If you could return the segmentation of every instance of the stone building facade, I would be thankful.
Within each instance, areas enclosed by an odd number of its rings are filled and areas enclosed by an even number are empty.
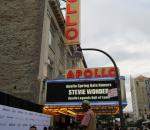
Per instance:
[[[67,68],[76,68],[87,67],[84,59],[77,60],[77,59],[73,57],[73,54],[76,49],[76,46],[64,46],[63,42],[64,40],[64,27],[65,21],[63,16],[61,12],[58,0],[6,0],[8,1],[2,0],[0,6],[0,91],[34,102],[39,103],[44,103],[46,88],[45,83],[47,79],[54,79],[63,78],[64,73]]]
[[[142,76],[139,76],[135,78],[132,78],[132,76],[130,81],[131,85],[131,91],[132,103],[133,109],[134,121],[136,121],[143,118],[143,119],[147,119],[148,115],[149,117],[150,111],[150,78],[146,77],[145,77],[141,75]]]

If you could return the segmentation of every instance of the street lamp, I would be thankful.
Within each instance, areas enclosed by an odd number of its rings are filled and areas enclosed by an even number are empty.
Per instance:
[[[124,123],[123,114],[122,103],[121,92],[121,88],[120,84],[119,75],[118,68],[113,58],[107,53],[105,51],[93,48],[82,48],[78,47],[77,50],[78,51],[83,51],[81,50],[86,51],[96,51],[100,52],[104,54],[108,57],[109,57],[109,58],[112,62],[114,66],[116,73],[116,78],[115,79],[117,87],[118,96],[119,108],[120,120],[120,124],[121,130],[125,129],[124,128]]]

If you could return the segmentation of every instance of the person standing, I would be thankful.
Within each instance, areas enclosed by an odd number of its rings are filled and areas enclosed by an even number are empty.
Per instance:
[[[34,126],[32,126],[28,129],[31,130],[36,130],[38,129]]]
[[[91,108],[90,103],[88,100],[84,100],[82,103],[82,109],[83,109],[85,113],[80,125],[79,124],[79,128],[81,128],[85,130],[96,130],[96,118],[95,114]]]
[[[43,130],[48,130],[47,127],[44,127]]]

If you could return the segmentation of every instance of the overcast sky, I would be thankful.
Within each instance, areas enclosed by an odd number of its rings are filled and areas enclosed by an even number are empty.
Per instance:
[[[125,110],[128,111],[132,111],[130,87],[129,79],[130,75],[136,76],[142,74],[146,75],[144,76],[150,75],[150,17],[150,0],[81,0],[81,48],[95,48],[100,49],[105,51],[113,57],[117,64],[120,69],[121,75],[126,76],[126,88],[127,100],[129,104]],[[112,64],[110,60],[104,55],[98,52],[84,51],[84,54],[88,67],[92,67],[111,66]]]
[[[125,109],[125,111],[132,111],[130,87],[129,79],[130,75],[135,76],[142,74],[146,76],[150,75],[150,17],[150,0],[81,0],[81,48],[95,48],[100,49],[105,51],[113,57],[116,63],[120,70],[122,76],[126,77],[126,92],[127,97],[128,105]],[[89,68],[94,67],[108,66],[112,66],[111,62],[104,54],[97,52],[88,51],[84,51],[84,55]]]

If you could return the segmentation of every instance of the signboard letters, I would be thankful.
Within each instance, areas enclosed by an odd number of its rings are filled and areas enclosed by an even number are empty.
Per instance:
[[[82,81],[64,82],[48,82],[47,85],[47,99],[46,97],[47,102],[75,102],[84,100],[95,101],[117,101],[118,99],[117,89],[114,80],[106,81],[92,81],[84,80],[86,81]]]
[[[65,32],[65,43],[64,41],[65,45],[67,45],[80,44],[79,39],[80,39],[79,36],[80,31],[79,30],[80,24],[79,17],[80,13],[79,8],[80,4],[80,0],[66,0],[66,17]]]

